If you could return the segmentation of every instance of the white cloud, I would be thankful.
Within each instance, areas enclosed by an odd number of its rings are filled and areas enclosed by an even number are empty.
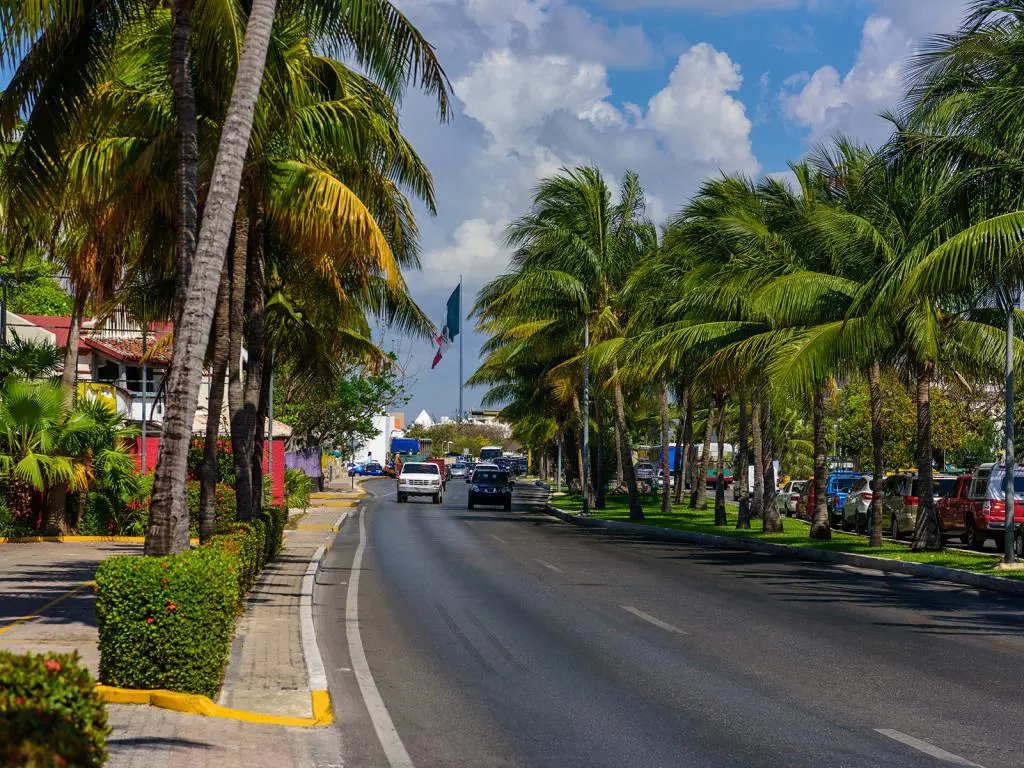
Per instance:
[[[711,11],[718,13],[726,13],[738,11],[765,11],[796,8],[805,5],[812,7],[817,6],[817,0],[629,0],[596,0],[601,4],[612,8],[633,10],[643,8],[655,8],[689,10],[693,9]]]
[[[481,217],[463,221],[454,231],[451,243],[445,247],[428,251],[422,256],[423,276],[430,287],[448,288],[457,282],[460,275],[495,275],[502,272],[507,262],[507,253],[502,243],[504,229],[507,222],[503,220],[490,223]],[[472,287],[479,287],[479,281],[474,278]]]

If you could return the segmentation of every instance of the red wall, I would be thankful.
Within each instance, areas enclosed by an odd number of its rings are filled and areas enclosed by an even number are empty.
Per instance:
[[[273,499],[275,504],[282,504],[284,500],[285,438],[275,436],[273,450],[274,462],[272,484]],[[159,450],[160,438],[156,437],[146,437],[146,472],[152,472],[156,467]],[[142,470],[141,464],[142,460],[141,453],[142,437],[135,437],[134,452],[136,456],[136,469]],[[264,440],[263,463],[263,470],[265,474],[268,469],[268,459],[269,451]]]

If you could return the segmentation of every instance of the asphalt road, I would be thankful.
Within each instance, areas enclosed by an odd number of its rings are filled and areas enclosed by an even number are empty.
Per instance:
[[[317,632],[345,745],[344,765],[365,768],[528,766],[622,768],[626,766],[920,766],[969,765],[998,768],[1024,765],[1024,602],[957,587],[746,553],[646,541],[570,526],[534,511],[540,492],[520,485],[513,512],[466,508],[465,483],[451,483],[443,507],[424,502],[395,504],[392,481],[367,484],[379,496],[346,524],[325,561],[315,596]],[[357,625],[370,673],[394,730],[381,729],[381,707],[365,703],[346,630],[346,595],[362,527],[366,548],[359,571]]]

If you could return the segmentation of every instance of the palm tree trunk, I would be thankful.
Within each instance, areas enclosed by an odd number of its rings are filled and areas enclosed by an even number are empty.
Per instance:
[[[632,447],[629,441],[628,429],[625,416],[624,399],[621,382],[617,375],[618,371],[617,366],[613,364],[613,387],[615,418],[616,426],[619,433],[619,440],[623,461],[623,470],[629,498],[630,520],[644,520],[644,514],[641,506],[632,457]]]
[[[685,389],[683,395],[685,403],[683,433],[683,441],[681,450],[677,446],[676,469],[676,484],[674,500],[677,504],[681,503],[685,487],[686,470],[693,465],[688,463],[690,447],[692,442],[693,404],[690,396],[689,389]]]
[[[573,408],[577,421],[579,425],[578,436],[575,440],[576,444],[577,462],[578,476],[581,496],[586,492],[584,485],[586,475],[584,472],[584,459],[582,443],[582,435],[585,428],[583,421],[582,411],[578,395],[574,391],[572,400]]]
[[[236,510],[239,521],[251,519],[251,504],[252,496],[250,462],[251,449],[245,437],[251,432],[245,412],[245,387],[241,359],[242,342],[244,333],[244,310],[247,287],[247,257],[249,230],[249,222],[241,208],[236,220],[232,251],[229,257],[231,281],[228,322],[230,379],[228,385],[229,415],[233,459],[235,470]],[[252,351],[247,349],[249,370],[253,365]]]
[[[762,506],[762,530],[767,533],[777,533],[783,531],[783,525],[782,518],[776,503],[777,488],[774,467],[774,443],[772,435],[772,418],[770,401],[766,399],[761,410],[761,418],[762,462],[761,467],[763,491],[764,495]]]
[[[602,509],[606,508],[606,492],[607,486],[604,475],[605,433],[605,424],[602,403],[599,395],[595,390],[593,400],[596,423],[596,449],[592,457],[592,473],[594,478],[595,492],[595,509]]]
[[[190,65],[191,33],[191,18],[194,0],[176,0],[172,4],[171,52],[170,57],[176,126],[175,140],[177,160],[176,173],[176,261],[177,269],[174,298],[175,320],[180,322],[195,254],[198,225],[198,128],[197,109]]]
[[[661,459],[660,466],[662,477],[662,515],[670,515],[672,510],[670,479],[669,448],[670,442],[670,429],[669,396],[667,380],[662,376],[660,383],[659,401],[661,420]]]
[[[623,460],[621,444],[621,437],[617,422],[615,422],[614,429],[615,452],[616,462],[615,489],[617,491],[621,489],[624,483]]]
[[[84,297],[79,295],[74,299],[65,348],[61,383],[63,406],[68,413],[74,404],[82,321],[84,310]],[[66,517],[67,495],[67,483],[58,482],[48,486],[45,502],[45,515],[44,532],[49,535],[60,535],[68,532],[69,528]]]
[[[813,482],[814,504],[812,523],[810,531],[810,539],[825,540],[831,539],[831,532],[828,515],[826,495],[827,472],[826,465],[826,446],[824,418],[825,392],[823,386],[817,386],[814,392],[813,409],[813,445],[815,461]]]
[[[714,422],[714,404],[709,397],[702,449],[702,453],[699,459],[696,476],[693,481],[690,502],[690,508],[703,510],[707,508],[706,492],[707,482],[707,470],[710,461],[711,445]]]
[[[183,302],[177,307],[172,362],[167,376],[165,392],[166,408],[158,461],[154,477],[150,519],[146,536],[145,553],[151,555],[164,555],[182,551],[188,546],[189,530],[186,490],[187,458],[207,343],[213,320],[217,285],[230,239],[257,99],[259,94],[277,0],[253,0],[232,94],[225,119],[205,205],[202,224]]]
[[[871,485],[872,495],[870,518],[870,546],[880,548],[883,544],[883,497],[882,492],[884,468],[883,463],[883,440],[882,403],[880,387],[880,364],[875,360],[869,367],[868,373],[873,457],[873,469]]]
[[[724,394],[716,397],[716,406],[718,413],[717,436],[718,455],[716,469],[715,506],[715,526],[727,526],[727,519],[725,501],[725,479],[724,468],[725,464],[724,453],[726,418],[725,406],[726,400]]]
[[[746,392],[744,388],[739,389],[739,410],[737,474],[733,481],[740,484],[739,511],[736,529],[750,529],[750,515],[749,492],[747,480],[748,452],[748,433]]]
[[[753,483],[752,501],[750,513],[751,518],[758,518],[764,521],[763,506],[763,475],[760,470],[763,460],[763,443],[761,431],[761,399],[758,393],[752,394],[751,416]],[[750,471],[750,467],[744,466],[743,471],[743,489],[748,488]]]
[[[257,412],[257,428],[254,433],[253,450],[251,462],[251,485],[253,494],[252,503],[253,514],[262,510],[264,503],[264,489],[263,461],[270,390],[270,376],[265,376],[260,391]],[[272,444],[268,450],[273,451]]]
[[[260,207],[256,205],[250,225],[247,256],[248,273],[246,309],[249,330],[246,341],[248,363],[240,424],[242,431],[243,454],[242,461],[251,466],[261,462],[261,455],[256,454],[256,436],[263,428],[263,423],[258,414],[264,386],[264,369],[267,358],[264,335],[265,326],[266,282],[265,239],[263,213]],[[247,505],[239,507],[239,520],[248,520],[263,507],[262,486],[253,484],[250,490],[251,496]]]
[[[215,496],[218,477],[217,458],[220,427],[229,362],[229,292],[230,276],[225,262],[217,297],[217,303],[211,340],[212,350],[211,379],[204,447],[204,457],[200,472],[200,517],[199,534],[201,543],[205,543],[213,535],[215,526]]]
[[[679,424],[676,428],[676,457],[675,466],[673,470],[675,486],[673,490],[673,498],[677,504],[683,501],[683,485],[686,481],[683,475],[686,459],[683,453],[686,443],[686,430],[689,425],[693,409],[690,399],[690,389],[683,389],[679,397]]]
[[[918,509],[913,547],[913,551],[936,551],[942,549],[942,541],[939,531],[932,487],[932,451],[931,432],[930,387],[933,364],[929,361],[918,365],[916,396],[917,418]]]

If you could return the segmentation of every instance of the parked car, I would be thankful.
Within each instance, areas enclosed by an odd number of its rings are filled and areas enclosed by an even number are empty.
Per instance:
[[[385,473],[381,464],[377,462],[368,462],[361,464],[357,464],[348,471],[349,476],[381,476]]]
[[[776,506],[780,514],[791,516],[797,513],[797,504],[801,493],[807,481],[799,480],[791,480],[785,484],[781,490],[776,494]]]
[[[842,526],[844,530],[854,530],[858,532],[865,533],[869,532],[871,508],[873,500],[872,484],[872,475],[865,475],[858,479],[850,490],[843,505]]]
[[[468,497],[468,508],[473,510],[476,504],[491,505],[501,505],[506,510],[511,510],[511,505],[513,481],[507,472],[499,469],[478,469],[473,472]]]
[[[898,473],[885,479],[883,486],[883,525],[893,539],[898,540],[914,532],[918,513],[919,497],[918,477],[916,473]],[[933,499],[937,502],[952,490],[958,478],[955,476],[937,473],[933,474]]]
[[[441,504],[443,500],[443,476],[438,465],[432,462],[409,462],[403,464],[397,480],[397,503],[404,503],[409,497],[420,496],[430,496],[434,504]]]
[[[863,477],[862,473],[846,472],[836,472],[829,475],[826,486],[826,500],[829,513],[829,520],[831,528],[838,528],[842,526],[843,520],[843,509],[847,496],[857,481]]]
[[[1003,548],[1006,524],[1004,483],[1006,475],[1005,467],[994,464],[982,464],[975,473],[958,477],[949,493],[936,504],[940,531],[944,538],[959,537],[962,543],[969,547],[981,549],[988,539],[994,539],[998,548]],[[1024,536],[1020,536],[1020,529],[1024,522],[1024,468],[1017,467],[1014,472],[1014,524],[1018,533],[1015,537],[1015,548],[1019,557],[1024,557]]]
[[[469,468],[465,463],[459,462],[451,465],[450,468],[451,478],[465,478],[469,472]]]
[[[653,482],[656,477],[656,469],[653,463],[645,460],[642,460],[637,462],[634,468],[635,476],[638,481]]]

